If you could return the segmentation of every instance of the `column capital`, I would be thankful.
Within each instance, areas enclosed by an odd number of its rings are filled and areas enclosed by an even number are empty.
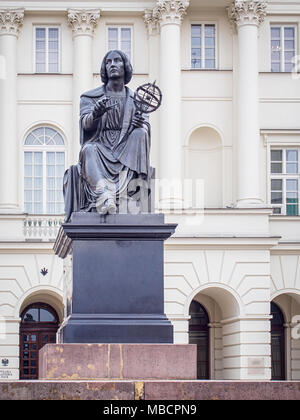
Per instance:
[[[1,9],[0,7],[0,35],[4,34],[8,34],[18,36],[20,28],[23,24],[24,14],[24,9],[20,8],[16,9],[8,8],[10,9]]]
[[[149,36],[158,34],[159,30],[158,17],[155,12],[155,9],[145,9],[143,17],[144,21],[146,26],[147,32]]]
[[[161,26],[168,24],[176,24],[180,25],[183,18],[189,5],[189,0],[157,0],[157,3],[155,7],[153,12],[155,17],[159,21]]]
[[[91,10],[87,9],[68,9],[68,22],[70,27],[72,28],[73,36],[82,35],[88,35],[93,36],[94,30],[97,26],[100,15],[100,9],[95,9]]]
[[[229,20],[233,26],[239,27],[245,25],[253,25],[260,26],[263,22],[266,16],[267,0],[234,0],[230,7],[228,8],[228,12]]]

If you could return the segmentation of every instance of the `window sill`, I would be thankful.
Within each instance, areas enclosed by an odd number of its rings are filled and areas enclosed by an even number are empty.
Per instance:
[[[220,69],[216,68],[212,69],[198,68],[182,68],[182,71],[200,72],[231,72],[234,70],[230,69]]]
[[[288,71],[284,72],[283,71],[281,72],[265,71],[260,71],[259,74],[272,74],[277,75],[281,74],[282,76],[282,74],[287,75],[299,74],[300,76],[300,72],[292,72]]]
[[[285,220],[292,220],[299,221],[300,215],[296,216],[280,215],[274,215],[273,213],[270,217],[270,219],[274,220],[278,219]]]
[[[52,75],[50,76],[57,75],[71,76],[74,74],[70,73],[64,73],[60,72],[56,72],[54,73],[18,73],[17,76],[33,76],[37,75],[42,76],[47,76]]]

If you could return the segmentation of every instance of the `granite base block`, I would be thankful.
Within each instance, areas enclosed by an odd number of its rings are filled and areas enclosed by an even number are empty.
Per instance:
[[[162,402],[168,400],[186,401],[203,400],[300,400],[300,381],[197,381],[100,381],[53,381],[36,380],[34,381],[0,381],[0,400],[103,400],[109,400],[113,404],[117,404],[117,400],[137,400],[146,400]],[[96,404],[98,414],[100,409]]]
[[[49,380],[86,380],[90,379],[95,380],[109,380],[113,379],[118,380],[145,379],[164,379],[169,380],[196,379],[197,375],[196,349],[196,345],[173,344],[69,344],[47,344],[40,350],[39,357],[39,378]]]

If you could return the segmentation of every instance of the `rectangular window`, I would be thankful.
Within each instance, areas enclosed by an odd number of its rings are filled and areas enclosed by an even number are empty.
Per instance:
[[[24,209],[26,213],[37,214],[60,214],[64,213],[63,184],[63,178],[65,167],[65,153],[55,151],[51,152],[45,151],[25,151],[24,156]]]
[[[300,149],[294,148],[292,149],[275,149],[271,150],[271,165],[270,169],[271,173],[271,186],[270,190],[271,194],[271,203],[273,207],[273,213],[290,216],[299,216],[299,191],[300,181],[299,163]]]
[[[108,50],[117,49],[122,51],[128,56],[131,61],[132,57],[132,28],[130,27],[119,27],[113,26],[115,27],[108,27]]]
[[[204,24],[191,24],[191,69],[216,69],[216,24]]]
[[[43,212],[43,163],[43,159],[42,152],[25,152],[24,160],[25,159],[24,165],[25,164],[24,170],[25,174],[24,183],[24,196],[25,212],[39,214]]]
[[[62,181],[64,173],[64,167],[65,159],[64,152],[47,152],[46,155],[46,213],[52,214],[55,213],[63,213],[63,185]]]
[[[293,60],[296,53],[296,26],[275,25],[271,27],[271,72],[290,72],[293,70],[294,64]]]
[[[35,73],[55,73],[59,72],[59,28],[55,27],[35,27]]]

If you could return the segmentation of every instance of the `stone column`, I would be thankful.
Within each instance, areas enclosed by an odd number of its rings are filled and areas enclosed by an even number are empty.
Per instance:
[[[212,322],[208,324],[209,328],[209,332],[210,346],[211,350],[210,355],[212,359],[210,364],[212,368],[211,375],[210,379],[219,380],[223,379],[223,343],[222,324],[219,322]]]
[[[189,0],[158,0],[154,12],[160,24],[160,85],[163,95],[163,99],[160,114],[160,180],[165,180],[182,184],[182,158],[181,135],[181,52],[180,38],[181,24],[184,15],[189,4]],[[160,208],[182,208],[182,193],[178,187],[171,189],[161,189],[160,198]]]
[[[77,163],[80,149],[79,136],[79,110],[80,96],[83,92],[93,88],[92,46],[93,42],[94,29],[96,28],[100,15],[100,10],[68,9],[68,21],[73,33],[73,132],[72,147],[70,155],[72,164]]]
[[[148,39],[148,60],[149,78],[149,82],[153,82],[156,81],[157,86],[160,86],[159,68],[160,63],[159,56],[160,45],[159,32],[160,34],[158,20],[154,13],[154,9],[146,9],[144,13],[144,20],[147,31]],[[151,151],[150,149],[151,157],[150,155],[151,164],[155,169],[155,175],[158,179],[160,175],[159,167],[160,163],[159,151],[160,147],[159,136],[159,111],[150,114],[151,134]]]
[[[17,126],[17,41],[19,30],[23,23],[24,13],[24,9],[0,9],[0,56],[2,64],[2,71],[0,75],[0,213],[20,213],[19,190],[19,148]]]
[[[237,207],[256,207],[262,205],[262,200],[260,196],[259,177],[260,168],[259,159],[259,143],[260,139],[259,126],[258,72],[258,28],[263,21],[266,14],[266,1],[246,0],[235,0],[229,9],[229,20],[237,27],[238,37],[238,70],[237,93],[237,170],[236,174],[237,178]]]

